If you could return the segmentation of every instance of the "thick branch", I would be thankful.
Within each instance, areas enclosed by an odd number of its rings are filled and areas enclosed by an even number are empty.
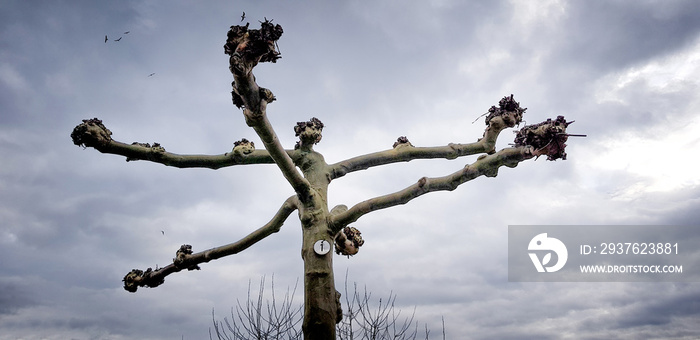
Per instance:
[[[514,167],[522,161],[535,157],[546,155],[548,160],[566,159],[565,147],[568,136],[565,129],[573,122],[567,122],[563,116],[558,116],[555,120],[549,119],[544,122],[524,127],[516,135],[514,148],[507,148],[493,154],[480,156],[477,161],[450,175],[436,178],[422,178],[416,183],[400,191],[390,194],[373,198],[359,203],[346,211],[340,211],[336,214],[332,214],[329,220],[333,232],[337,232],[362,216],[370,212],[406,203],[415,198],[429,192],[446,190],[451,191],[466,182],[482,175],[489,177],[495,177],[500,166]]]
[[[238,141],[231,152],[219,155],[182,155],[168,152],[160,144],[138,143],[127,144],[112,139],[110,130],[105,127],[100,119],[95,118],[84,121],[75,128],[71,136],[75,145],[86,147],[92,147],[103,153],[125,156],[127,161],[144,160],[180,168],[203,168],[218,169],[224,167],[242,164],[270,164],[275,163],[266,150],[255,151],[251,143],[243,144]],[[289,150],[290,153],[296,152]]]
[[[224,47],[225,53],[229,55],[230,70],[234,78],[232,96],[233,102],[237,107],[242,108],[247,125],[253,128],[263,142],[271,157],[278,166],[287,180],[292,186],[301,199],[305,200],[310,194],[310,185],[296,168],[292,160],[282,146],[275,132],[266,115],[266,105],[276,99],[270,90],[257,86],[252,70],[260,62],[275,62],[279,57],[279,53],[275,48],[276,41],[281,37],[283,31],[280,25],[274,25],[267,20],[261,24],[261,29],[248,30],[248,26],[232,26],[227,36],[227,41]]]
[[[490,177],[495,177],[500,166],[516,167],[519,162],[535,157],[533,148],[529,145],[520,147],[504,149],[494,154],[481,156],[477,161],[452,174],[443,177],[431,178],[423,177],[416,183],[398,192],[377,197],[361,202],[344,212],[330,217],[330,223],[334,232],[338,231],[349,224],[354,222],[362,216],[373,211],[407,203],[413,199],[427,193],[437,191],[451,191],[458,187],[459,185],[483,175]]]
[[[401,162],[406,162],[417,159],[433,159],[437,158],[452,159],[464,156],[487,152],[485,143],[481,141],[469,144],[455,144],[451,143],[446,146],[434,147],[415,147],[408,145],[355,157],[333,164],[329,165],[331,175],[331,179],[342,177],[348,173],[361,170],[365,170],[372,167]]]
[[[136,292],[138,287],[156,287],[163,283],[166,276],[184,269],[192,270],[199,269],[199,264],[204,263],[223,257],[235,254],[246,249],[254,244],[270,235],[279,231],[284,222],[293,211],[297,209],[299,203],[296,195],[288,198],[274,216],[268,223],[236,242],[197,253],[192,253],[190,245],[183,245],[177,252],[172,264],[153,270],[149,268],[145,271],[134,269],[124,277],[124,289],[130,292]]]
[[[373,167],[398,162],[405,162],[417,159],[432,159],[437,158],[454,159],[459,157],[482,153],[494,153],[496,141],[501,131],[509,127],[513,127],[521,122],[525,108],[520,108],[519,103],[514,101],[512,96],[504,97],[499,103],[499,108],[494,106],[490,109],[486,118],[486,127],[483,137],[476,142],[467,144],[450,144],[440,147],[413,147],[404,136],[398,140],[393,149],[359,156],[330,165],[332,179],[344,176],[348,173]]]
[[[283,147],[278,139],[276,134],[265,114],[250,120],[247,119],[248,123],[256,132],[263,142],[266,149],[271,157],[281,170],[283,175],[292,186],[301,199],[304,200],[309,196],[310,184],[297,169],[291,157]]]

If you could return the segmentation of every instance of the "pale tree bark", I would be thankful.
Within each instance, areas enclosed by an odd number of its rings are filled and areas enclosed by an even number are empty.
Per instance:
[[[242,110],[246,124],[252,128],[263,142],[264,150],[256,150],[253,143],[244,139],[237,141],[232,151],[218,155],[181,155],[168,152],[159,144],[136,143],[128,144],[113,140],[111,131],[97,118],[85,120],[75,128],[71,136],[76,145],[93,148],[101,152],[125,156],[127,161],[144,160],[181,168],[191,167],[217,169],[232,166],[258,164],[276,164],[295,193],[285,201],[269,222],[237,242],[200,252],[194,253],[190,245],[183,245],[177,252],[172,264],[162,268],[130,271],[124,278],[124,288],[133,293],[140,287],[155,287],[162,284],[166,276],[186,269],[190,270],[199,269],[199,264],[237,253],[280,230],[283,223],[293,211],[297,211],[302,227],[302,239],[301,252],[304,263],[304,318],[302,327],[305,339],[335,339],[335,326],[342,318],[340,296],[335,287],[333,272],[333,251],[317,253],[313,245],[321,240],[335,245],[336,254],[355,255],[364,242],[359,231],[350,225],[364,215],[373,211],[407,203],[417,197],[434,191],[453,190],[462,184],[480,176],[495,177],[500,166],[513,167],[525,160],[546,155],[548,160],[565,159],[565,143],[570,135],[565,132],[569,123],[562,117],[522,128],[518,133],[512,147],[496,151],[495,144],[501,131],[519,125],[526,110],[511,95],[501,99],[498,105],[490,108],[486,115],[484,136],[475,142],[431,147],[415,147],[404,137],[400,137],[391,149],[355,157],[330,165],[312,147],[322,139],[323,122],[315,118],[297,124],[294,129],[299,139],[294,149],[284,149],[267,117],[267,105],[276,99],[271,91],[257,85],[252,69],[260,62],[274,62],[281,57],[275,46],[283,32],[282,27],[265,20],[259,29],[249,29],[248,26],[231,26],[224,49],[229,56],[230,70],[234,78],[232,96],[233,104]],[[328,185],[334,180],[356,171],[398,162],[405,162],[416,159],[451,159],[481,154],[473,163],[443,177],[429,178],[424,177],[402,190],[362,201],[349,208],[343,205],[328,209]]]

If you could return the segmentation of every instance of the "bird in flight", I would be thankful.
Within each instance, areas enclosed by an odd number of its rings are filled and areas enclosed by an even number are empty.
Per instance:
[[[241,16],[241,23],[245,18],[245,13],[243,10],[243,14]]]
[[[116,41],[117,41],[117,42],[121,40],[122,38],[123,37],[118,37],[120,38],[113,40]]]
[[[152,73],[147,76],[150,77],[156,74],[154,73]]]
[[[162,229],[161,231],[162,235],[164,235],[164,231]]]
[[[106,43],[108,40],[107,34],[106,36],[105,34],[105,38],[104,42]]]
[[[122,34],[129,34],[130,32],[131,31],[126,31]]]

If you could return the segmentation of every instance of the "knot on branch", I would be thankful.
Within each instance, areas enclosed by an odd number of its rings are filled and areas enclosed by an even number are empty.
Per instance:
[[[272,91],[266,88],[260,88],[259,95],[260,93],[260,97],[268,103],[270,103],[276,100],[276,98],[272,92]]]
[[[143,271],[136,269],[131,269],[133,270],[126,275],[123,280],[124,284],[124,289],[130,292],[136,292],[143,277]]]
[[[176,252],[176,256],[173,260],[173,263],[176,268],[181,269],[194,270],[198,270],[202,269],[197,265],[195,264],[191,265],[187,264],[189,256],[193,254],[192,247],[193,246],[185,244],[180,246],[180,249]]]
[[[232,101],[235,106],[239,109],[246,105],[243,99],[238,93],[236,89],[235,81],[233,81],[232,84],[233,89],[231,93],[232,97]],[[268,103],[270,103],[276,100],[276,98],[272,92],[272,91],[266,88],[259,88],[259,94],[260,98]]]
[[[244,138],[239,141],[234,142],[234,147],[231,151],[236,155],[248,154],[252,153],[255,149],[254,143]]]
[[[364,243],[359,230],[353,227],[345,227],[336,235],[335,240],[335,249],[337,254],[340,254],[350,256],[357,254],[360,248]]]
[[[301,147],[309,148],[318,143],[322,138],[322,130],[324,125],[318,118],[312,117],[309,121],[305,122],[297,122],[297,124],[294,128],[295,136],[299,137],[299,141],[295,144],[295,149],[303,148]]]
[[[515,142],[515,146],[531,146],[536,150],[532,153],[536,156],[547,155],[547,159],[552,161],[560,158],[566,161],[565,143],[568,139],[569,134],[566,134],[566,129],[573,121],[569,122],[562,116],[558,116],[555,120],[549,119],[544,122],[523,127],[516,135]]]
[[[154,271],[149,267],[145,272],[141,270],[136,269],[132,269],[132,271],[126,274],[122,281],[124,282],[124,289],[132,293],[136,292],[139,286],[143,286],[152,288],[158,286],[164,282],[164,278],[156,279],[154,275],[158,270]]]
[[[283,30],[279,24],[273,25],[271,20],[266,19],[261,24],[261,29],[249,29],[249,22],[244,26],[237,25],[231,27],[227,34],[227,40],[224,46],[224,52],[231,56],[230,61],[231,72],[240,71],[247,69],[251,69],[259,62],[274,62],[281,57],[276,48],[276,41],[281,37]]]
[[[487,126],[491,126],[491,120],[496,117],[500,117],[507,127],[513,127],[522,121],[523,113],[528,109],[520,107],[520,104],[514,100],[512,93],[510,96],[503,97],[499,102],[499,107],[493,106],[488,110],[488,114],[485,120]]]
[[[336,324],[337,324],[341,322],[343,317],[343,310],[341,304],[340,297],[341,299],[341,293],[336,290],[335,292],[336,302]]]
[[[101,120],[96,118],[88,119],[82,120],[82,123],[76,126],[72,132],[71,137],[75,145],[86,147],[95,147],[104,146],[112,140],[111,136],[112,132],[104,126]]]
[[[232,85],[233,89],[231,93],[232,97],[232,101],[234,105],[238,108],[242,108],[245,104],[242,97],[237,93],[236,88],[235,81],[233,81],[231,85]]]
[[[397,139],[397,141],[393,144],[393,148],[408,146],[413,147],[413,146],[410,142],[406,136],[402,136]]]
[[[152,145],[148,143],[133,142],[131,145],[141,146],[142,147],[150,149],[149,151],[156,155],[160,156],[164,153],[166,152],[165,148],[160,145],[159,143],[155,142]],[[140,158],[131,157],[127,157],[126,160],[127,162],[137,160]]]

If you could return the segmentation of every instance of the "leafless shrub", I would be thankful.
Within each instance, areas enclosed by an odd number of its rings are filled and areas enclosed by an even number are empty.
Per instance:
[[[271,282],[271,294],[272,301],[266,300],[263,307],[263,301],[265,294],[265,276],[260,281],[258,299],[254,302],[251,297],[251,287],[249,282],[247,301],[243,305],[238,299],[236,307],[231,309],[231,319],[225,318],[221,321],[216,321],[213,309],[212,314],[215,334],[219,340],[254,340],[302,339],[301,327],[303,304],[294,304],[294,297],[297,287],[298,281],[291,292],[287,290],[280,306],[277,302],[274,286],[274,276]],[[213,340],[211,327],[209,331],[210,339]]]
[[[221,321],[217,321],[213,309],[212,314],[214,332],[209,330],[210,340],[214,339],[214,333],[217,340],[251,340],[302,339],[301,323],[303,318],[303,304],[294,304],[294,297],[298,282],[290,292],[289,288],[279,306],[274,289],[274,277],[271,283],[271,299],[265,300],[265,276],[260,281],[258,296],[254,301],[251,295],[251,286],[249,281],[247,301],[243,303],[239,300],[236,307],[232,308],[230,317],[226,317]],[[396,295],[391,291],[386,299],[380,298],[376,301],[372,301],[372,295],[365,286],[361,293],[353,282],[353,292],[349,293],[347,275],[345,281],[345,305],[342,321],[337,324],[337,340],[415,340],[421,335],[428,340],[430,333],[426,323],[423,332],[419,332],[419,325],[414,321],[415,307],[410,315],[402,318],[401,313],[395,306]],[[445,339],[444,318],[442,328],[443,340]]]

